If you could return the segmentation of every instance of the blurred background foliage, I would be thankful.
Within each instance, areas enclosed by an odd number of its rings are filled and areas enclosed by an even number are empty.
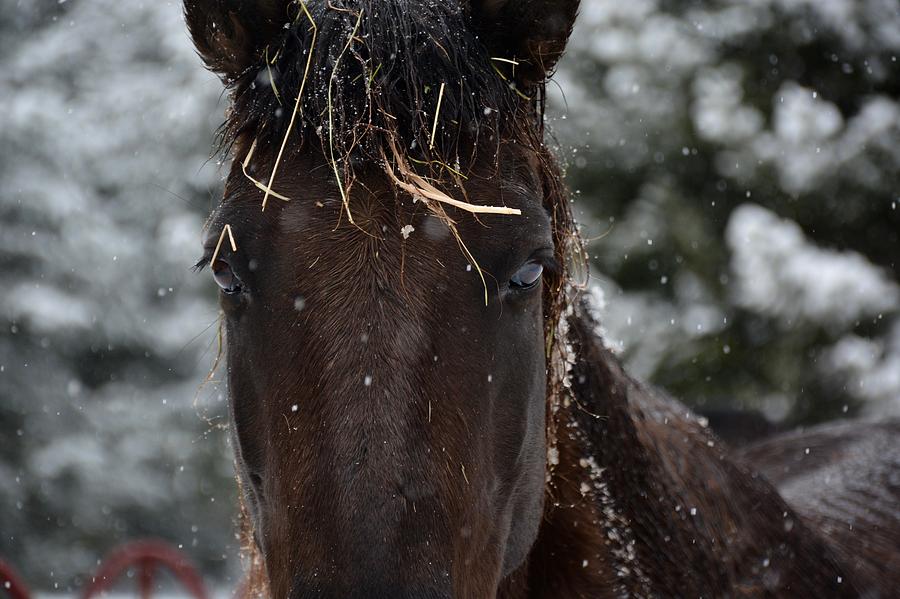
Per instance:
[[[611,1],[584,2],[570,50],[551,91],[558,119],[554,124],[581,208],[596,276],[608,299],[604,321],[610,342],[619,347],[633,372],[654,381],[700,410],[754,409],[787,426],[865,412],[897,412],[900,393],[900,206],[900,64],[900,11],[893,0]]]
[[[189,269],[200,256],[199,233],[206,215],[221,191],[218,165],[209,159],[213,132],[222,117],[221,85],[201,68],[189,42],[178,2],[54,1],[0,1],[0,98],[0,270],[5,291],[0,301],[0,555],[12,561],[29,583],[45,589],[80,588],[106,551],[125,540],[155,535],[181,546],[211,574],[235,573],[234,492],[230,452],[220,426],[226,410],[216,384],[201,387],[215,352],[217,310],[208,280]]]
[[[636,375],[652,381],[713,417],[729,410],[757,410],[778,427],[858,415],[873,417],[900,412],[900,108],[898,104],[900,16],[895,0],[583,0],[582,16],[550,94],[549,124],[564,159],[593,262],[591,295],[602,315],[607,339]],[[214,293],[206,280],[191,273],[203,219],[220,192],[222,169],[208,154],[225,106],[217,80],[203,70],[188,41],[178,2],[117,2],[113,0],[0,0],[0,273],[5,289],[0,305],[0,555],[12,560],[32,584],[47,589],[77,589],[105,552],[123,540],[152,534],[180,545],[211,575],[231,586],[236,572],[235,506],[222,391],[215,381],[201,388],[216,349]]]

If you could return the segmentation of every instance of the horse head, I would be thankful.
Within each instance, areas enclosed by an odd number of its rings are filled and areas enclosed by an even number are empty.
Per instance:
[[[543,84],[563,50],[578,8],[575,0],[384,1],[380,0],[185,0],[185,15],[198,52],[231,90],[231,106],[222,134],[233,159],[223,199],[207,223],[203,260],[219,285],[227,352],[227,379],[235,460],[254,541],[265,565],[272,594],[278,597],[486,597],[495,593],[501,580],[522,565],[538,534],[544,502],[548,455],[548,399],[559,385],[560,317],[565,308],[570,259],[580,248],[555,163],[543,143]]]

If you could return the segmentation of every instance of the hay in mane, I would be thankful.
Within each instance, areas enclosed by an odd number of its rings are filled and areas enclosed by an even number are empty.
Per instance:
[[[396,148],[418,170],[431,179],[462,177],[474,161],[476,149],[499,143],[502,134],[538,141],[542,111],[537,109],[540,87],[528,100],[512,81],[514,57],[492,57],[472,27],[470,12],[455,1],[425,2],[362,0],[326,0],[289,3],[283,32],[266,47],[258,63],[227,82],[232,90],[233,108],[222,130],[222,142],[229,146],[240,134],[249,133],[261,147],[275,153],[289,134],[300,138],[285,145],[294,152],[308,143],[319,144],[336,172],[339,187],[352,184],[354,163],[382,162],[390,148]],[[522,130],[524,121],[528,121],[533,133]]]

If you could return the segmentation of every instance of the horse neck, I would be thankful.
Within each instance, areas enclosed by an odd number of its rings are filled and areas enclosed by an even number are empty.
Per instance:
[[[499,595],[504,599],[563,596],[607,597],[640,596],[639,589],[647,586],[644,561],[638,551],[640,546],[654,543],[648,536],[677,539],[679,535],[667,530],[666,520],[644,491],[651,488],[659,470],[639,433],[629,401],[637,385],[625,372],[595,332],[596,326],[584,308],[580,306],[569,319],[569,339],[577,357],[569,378],[568,396],[561,398],[555,418],[555,445],[545,500],[544,521],[527,564],[505,582]]]
[[[582,305],[570,319],[569,337],[577,356],[571,375],[571,395],[557,414],[558,463],[553,469],[547,489],[544,519],[538,538],[525,566],[503,583],[499,596],[505,599],[525,597],[641,597],[677,589],[686,596],[731,596],[738,585],[753,596],[766,582],[759,566],[779,559],[785,578],[800,577],[796,589],[806,584],[804,572],[821,572],[824,565],[835,567],[826,547],[794,514],[770,485],[729,459],[723,446],[688,409],[630,378],[596,333],[597,325]],[[789,556],[779,555],[773,548],[787,548]]]

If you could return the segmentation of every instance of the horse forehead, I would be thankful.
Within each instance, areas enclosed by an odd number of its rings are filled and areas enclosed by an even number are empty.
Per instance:
[[[340,243],[370,245],[376,238],[385,241],[393,237],[411,240],[406,249],[412,249],[412,242],[444,242],[451,232],[450,228],[440,222],[448,219],[436,217],[435,207],[448,208],[440,204],[428,206],[422,198],[413,198],[398,189],[377,165],[365,165],[365,172],[350,184],[336,181],[334,174],[311,156],[299,155],[288,164],[282,179],[282,185],[288,195],[295,200],[282,206],[279,228],[283,233],[301,235],[307,245]],[[457,178],[463,187],[441,185],[453,198],[481,205],[502,205],[521,210],[523,218],[516,216],[490,219],[492,234],[502,236],[505,230],[520,237],[524,223],[539,227],[545,219],[532,217],[544,216],[543,195],[537,153],[516,144],[501,144],[494,155],[482,157],[468,177]],[[478,219],[476,227],[466,226],[469,215],[454,208],[448,210],[461,233],[467,230],[469,236],[477,236],[484,219]]]
[[[455,235],[445,216],[437,216],[435,208],[400,191],[376,165],[368,165],[364,174],[342,190],[327,165],[309,153],[300,153],[285,161],[273,187],[291,200],[269,199],[269,209],[261,212],[262,191],[249,184],[240,169],[232,168],[226,198],[209,220],[207,237],[220,231],[226,222],[238,227],[235,233],[256,260],[261,256],[297,258],[306,265],[329,266],[335,270],[327,274],[309,269],[303,273],[308,279],[328,277],[334,285],[339,280],[350,284],[352,274],[377,275],[382,283],[395,284],[401,275],[405,286],[428,285],[444,275],[427,267],[433,263],[444,265],[463,254],[456,235],[478,259],[535,244],[548,245],[552,225],[544,206],[539,160],[536,153],[514,143],[501,144],[494,155],[479,157],[480,164],[463,182],[465,193],[458,189],[447,191],[454,197],[477,204],[502,205],[521,210],[521,215],[480,215],[476,218],[461,210],[444,206],[455,224]]]

